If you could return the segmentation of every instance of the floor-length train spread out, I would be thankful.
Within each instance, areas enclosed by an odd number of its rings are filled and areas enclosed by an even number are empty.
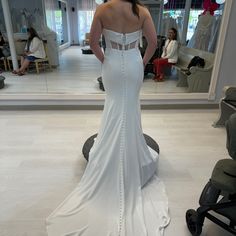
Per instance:
[[[77,187],[51,215],[47,219],[47,231],[49,236],[161,236],[164,232],[164,228],[169,224],[168,207],[168,200],[165,191],[164,185],[156,175],[158,155],[154,150],[147,146],[142,132],[140,111],[139,96],[140,89],[143,81],[143,62],[138,47],[141,31],[124,34],[104,29],[103,33],[106,40],[106,47],[105,57],[102,70],[102,77],[106,92],[106,99],[100,129],[94,145],[90,152],[89,161],[83,176]]]

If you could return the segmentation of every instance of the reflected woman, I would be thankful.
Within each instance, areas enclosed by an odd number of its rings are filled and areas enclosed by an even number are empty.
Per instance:
[[[24,75],[26,70],[31,62],[33,62],[37,59],[46,57],[46,54],[44,48],[43,42],[34,28],[30,27],[32,28],[27,29],[28,34],[28,38],[24,53],[22,57],[21,58],[21,66],[18,70],[14,70],[12,73],[16,74],[20,76]]]
[[[178,48],[177,35],[177,31],[175,28],[171,28],[168,33],[168,38],[165,43],[161,57],[162,58],[158,58],[153,61],[154,67],[154,71],[155,75],[153,79],[156,81],[164,81],[164,70],[166,67],[170,67],[176,63],[178,59]]]
[[[5,41],[1,32],[0,30],[0,58],[4,57],[4,55],[2,51],[3,47],[3,46],[5,43]]]

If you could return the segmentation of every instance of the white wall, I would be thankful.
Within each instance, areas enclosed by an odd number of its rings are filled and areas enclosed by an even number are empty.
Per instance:
[[[26,25],[27,27],[31,26],[35,27],[36,30],[40,30],[39,29],[44,22],[43,10],[42,1],[40,0],[20,1],[18,0],[9,0],[9,4],[12,20],[13,31],[16,33],[20,32],[22,27],[24,23],[28,23],[30,25]],[[24,22],[21,12],[26,7],[28,16],[29,16],[26,22]]]
[[[222,96],[222,90],[224,86],[232,85],[236,86],[236,29],[235,25],[236,21],[236,1],[233,1],[230,15],[228,28],[226,36],[224,48],[222,57],[221,61],[220,70],[218,78],[218,81],[216,89],[216,101],[218,102],[219,100]]]

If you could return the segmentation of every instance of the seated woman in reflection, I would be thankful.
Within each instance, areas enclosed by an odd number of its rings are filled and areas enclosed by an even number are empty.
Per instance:
[[[5,57],[2,51],[3,47],[3,46],[5,43],[5,41],[1,32],[0,30],[0,58]]]
[[[43,42],[34,28],[30,27],[32,28],[27,29],[28,35],[28,39],[26,44],[25,51],[22,57],[21,58],[21,67],[17,70],[12,71],[14,72],[12,73],[17,74],[20,76],[25,74],[25,71],[28,67],[30,63],[30,62],[34,62],[37,59],[46,57],[46,54],[44,48]]]
[[[161,54],[161,58],[158,58],[153,61],[154,71],[155,75],[153,79],[156,81],[163,81],[164,79],[164,68],[165,68],[172,65],[176,63],[178,59],[178,48],[177,35],[177,31],[175,28],[171,28],[168,33],[168,39],[166,40],[162,55]]]
[[[4,43],[5,43],[3,36],[0,30],[0,58],[4,58],[5,57],[2,51]],[[2,73],[2,69],[0,67],[0,73]]]

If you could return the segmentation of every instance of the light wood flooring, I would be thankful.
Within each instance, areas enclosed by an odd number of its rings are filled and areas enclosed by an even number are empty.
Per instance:
[[[98,131],[102,111],[57,111],[0,111],[0,236],[46,236],[45,225],[45,219],[64,199],[75,187],[83,174],[86,164],[81,152],[82,147],[86,139]],[[187,209],[198,207],[198,200],[204,186],[210,177],[213,168],[218,159],[228,158],[226,147],[226,134],[224,128],[213,128],[212,124],[217,118],[218,110],[143,110],[142,114],[143,132],[154,138],[160,146],[159,176],[165,183],[169,199],[171,222],[166,231],[165,236],[190,236],[185,223],[185,213]],[[207,221],[202,236],[226,236],[230,235],[211,222]]]

